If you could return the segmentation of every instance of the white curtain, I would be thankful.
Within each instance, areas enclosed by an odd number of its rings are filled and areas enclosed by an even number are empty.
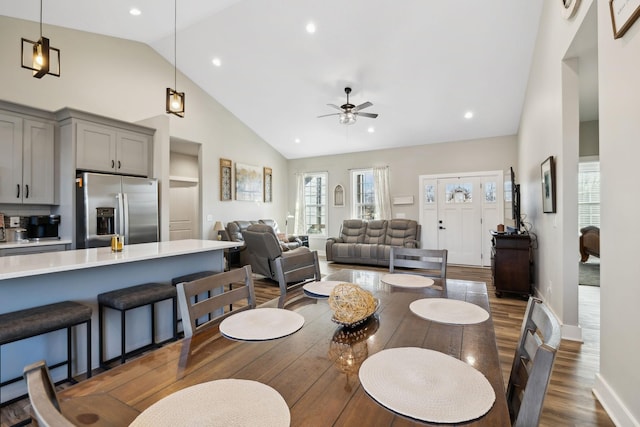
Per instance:
[[[389,181],[389,168],[385,166],[383,167],[374,167],[373,170],[374,183],[375,199],[375,215],[376,219],[392,219],[390,190]]]
[[[303,173],[296,173],[296,198],[294,218],[294,234],[301,235],[306,235],[307,226],[306,225],[305,210],[304,183],[305,181]]]

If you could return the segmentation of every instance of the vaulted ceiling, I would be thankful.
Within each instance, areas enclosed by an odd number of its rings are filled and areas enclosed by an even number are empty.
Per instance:
[[[180,70],[287,158],[295,158],[517,134],[543,1],[467,0],[449,1],[417,0],[177,0],[177,65]],[[43,0],[43,23],[147,43],[170,62],[174,62],[174,2],[170,0],[113,0],[100,2],[81,0]],[[376,119],[361,117],[352,125],[339,124],[338,116],[316,117],[336,112],[329,104],[343,105],[347,99],[343,89],[348,86],[352,88],[350,102],[357,105],[367,101],[374,105],[363,111],[380,114]],[[38,22],[40,2],[36,0],[1,2],[0,14]],[[141,10],[137,17],[129,13],[132,6]],[[307,32],[309,22],[315,24],[315,33]],[[212,63],[214,57],[220,61],[219,67]],[[467,112],[472,112],[473,118],[464,118]]]

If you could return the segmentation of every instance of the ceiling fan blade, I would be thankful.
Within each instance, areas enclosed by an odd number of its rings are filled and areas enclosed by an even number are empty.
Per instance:
[[[357,112],[356,114],[359,116],[371,118],[377,118],[378,116],[379,115],[375,113],[371,113]]]
[[[361,110],[365,108],[367,108],[373,105],[372,103],[367,101],[367,102],[361,104],[354,108],[355,111],[357,111]]]
[[[340,111],[343,112],[343,109],[340,107],[334,104],[327,104],[327,105]]]
[[[320,118],[330,116],[340,115],[342,113],[330,113],[332,114],[328,114],[317,116],[317,118]]]

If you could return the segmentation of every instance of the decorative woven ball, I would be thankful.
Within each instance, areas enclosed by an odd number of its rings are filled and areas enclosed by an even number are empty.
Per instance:
[[[372,294],[355,284],[349,283],[341,283],[334,287],[329,297],[328,302],[330,307],[334,313],[334,319],[342,323],[354,323],[368,316],[374,312],[376,308],[376,301]]]

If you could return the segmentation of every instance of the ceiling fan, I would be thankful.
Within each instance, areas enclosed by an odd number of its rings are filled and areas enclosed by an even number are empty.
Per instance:
[[[357,106],[349,102],[349,95],[352,89],[346,86],[344,90],[347,96],[347,102],[341,106],[338,106],[334,104],[326,104],[340,111],[339,113],[335,113],[318,116],[319,118],[329,116],[338,115],[341,124],[351,125],[355,123],[357,116],[372,118],[376,118],[379,114],[361,112],[362,109],[367,108],[373,105],[371,102],[365,102]]]

